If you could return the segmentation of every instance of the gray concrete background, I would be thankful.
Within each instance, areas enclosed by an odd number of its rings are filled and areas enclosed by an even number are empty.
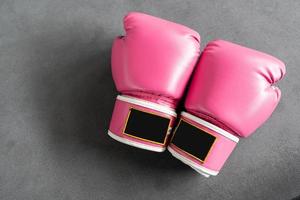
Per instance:
[[[191,199],[291,199],[300,195],[300,66],[300,1],[293,0],[261,1],[178,1],[147,1],[53,0],[0,0],[0,200],[65,199]],[[170,156],[167,152],[160,154],[144,151],[118,143],[106,135],[116,94],[110,71],[110,50],[113,38],[123,32],[122,21],[123,15],[132,10],[141,11],[187,25],[198,31],[202,37],[202,49],[210,39],[221,38],[235,42],[272,54],[285,62],[287,67],[287,76],[279,84],[283,93],[282,100],[272,117],[251,138],[241,141],[218,177],[206,179]]]

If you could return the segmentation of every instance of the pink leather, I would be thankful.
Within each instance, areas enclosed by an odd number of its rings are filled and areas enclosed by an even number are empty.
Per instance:
[[[124,17],[123,21],[126,34],[118,37],[114,40],[111,59],[112,75],[117,89],[121,94],[144,100],[175,109],[183,94],[188,81],[199,57],[200,53],[200,37],[198,33],[188,27],[142,13],[132,12]],[[127,136],[122,133],[121,128],[125,123],[123,114],[128,112],[129,107],[126,108],[126,103],[120,107],[120,103],[117,99],[109,129],[112,133],[130,140]],[[145,144],[142,140],[131,139]],[[155,146],[155,144],[149,143],[145,145]],[[177,117],[172,116],[173,120]],[[147,107],[142,108],[147,110]]]
[[[161,112],[141,106],[126,102],[117,99],[115,104],[109,129],[111,132],[120,137],[140,143],[144,145],[148,145],[153,147],[156,148],[160,148],[163,150],[167,146],[168,140],[169,139],[167,136],[165,143],[161,144],[150,142],[136,138],[133,137],[129,135],[124,134],[123,131],[124,127],[124,123],[127,119],[130,108],[141,110],[145,112],[150,112],[163,117],[169,118],[171,119],[171,123],[170,127],[172,128],[174,126],[176,118],[174,116]]]
[[[213,170],[218,172],[222,167],[229,156],[234,149],[237,143],[209,128],[197,123],[194,121],[184,117],[181,117],[181,118],[204,131],[216,137],[215,143],[214,144],[205,160],[205,162],[202,162],[198,160],[181,150],[171,143],[170,142],[169,148],[171,148],[183,156],[188,158],[189,159],[197,165],[200,165],[208,169]]]
[[[126,36],[121,36],[116,38],[113,44],[111,61],[112,65],[112,74],[118,91],[124,94],[136,96],[161,104],[166,104],[174,107],[183,95],[184,90],[200,54],[200,37],[198,33],[184,26],[172,22],[148,15],[136,12],[132,12],[124,17],[124,28],[126,32]]]
[[[222,40],[217,40],[209,43],[204,50],[195,72],[185,103],[185,106],[187,110],[197,116],[203,117],[207,120],[242,137],[247,137],[266,121],[266,120],[272,113],[276,107],[281,97],[281,92],[274,84],[284,76],[286,70],[283,62],[269,55]]]
[[[286,71],[285,66],[283,62],[269,55],[222,40],[216,40],[208,43],[202,54],[192,79],[185,103],[185,107],[188,113],[217,126],[233,135],[244,137],[251,135],[258,127],[262,125],[272,113],[276,107],[281,97],[281,92],[274,84],[282,78]],[[191,123],[216,136],[217,140],[213,145],[210,152],[204,162],[200,162],[196,159],[188,155],[183,151],[171,143],[169,147],[181,155],[185,159],[189,160],[189,165],[195,168],[198,166],[212,170],[219,171],[233,150],[236,143],[225,138],[217,132],[207,129],[197,122],[190,120]]]

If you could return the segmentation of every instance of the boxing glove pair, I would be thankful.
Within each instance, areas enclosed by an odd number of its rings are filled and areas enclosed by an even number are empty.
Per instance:
[[[191,167],[204,176],[217,175],[238,142],[240,137],[247,137],[252,133],[271,115],[279,101],[281,95],[280,90],[273,85],[285,75],[285,66],[281,61],[269,55],[222,40],[216,40],[208,43],[200,56],[200,37],[197,32],[187,27],[171,22],[141,13],[129,13],[124,19],[125,36],[117,37],[113,43],[112,52],[112,73],[117,89],[122,94],[117,96],[108,133],[112,138],[132,146],[158,152],[162,152],[167,148],[172,155]],[[186,90],[187,94],[184,103],[186,111],[177,116],[178,103],[182,101]],[[191,81],[187,89],[189,80]]]

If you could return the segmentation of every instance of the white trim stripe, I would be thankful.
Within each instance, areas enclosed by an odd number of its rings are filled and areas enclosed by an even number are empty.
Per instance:
[[[122,143],[135,147],[142,149],[148,150],[156,152],[161,152],[165,151],[166,148],[164,147],[156,147],[148,145],[141,143],[140,143],[130,140],[129,139],[120,137],[108,130],[108,135],[112,138]]]
[[[140,99],[132,97],[119,95],[117,97],[118,100],[126,102],[137,105],[151,109],[167,114],[172,116],[177,117],[177,114],[174,109],[171,108],[166,106],[160,105],[155,103]]]
[[[168,145],[168,150],[173,156],[181,161],[192,168],[199,173],[204,176],[208,178],[211,175],[216,176],[218,173],[218,171],[213,171],[215,170],[208,169],[200,165],[198,165],[193,162],[187,158],[178,153],[169,146]]]
[[[239,138],[224,130],[212,124],[197,117],[186,112],[182,112],[181,114],[182,116],[187,118],[200,124],[212,130],[217,132],[218,133],[231,140],[237,143],[239,142]]]

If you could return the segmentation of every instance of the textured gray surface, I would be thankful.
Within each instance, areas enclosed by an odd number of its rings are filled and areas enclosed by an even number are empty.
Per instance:
[[[290,199],[300,195],[300,69],[300,1],[258,1],[225,1],[221,2],[209,1],[145,1],[55,0],[0,0],[0,200],[27,199],[169,199]],[[239,43],[271,54],[283,60],[287,66],[287,76],[279,85],[283,92],[282,100],[272,117],[249,139],[241,141],[218,177],[206,179],[173,158],[168,153],[158,154],[140,150],[123,145],[112,140],[106,134],[116,93],[111,76],[110,67],[110,50],[113,37],[123,32],[122,16],[132,10],[142,11],[190,26],[202,35],[202,48],[210,39],[221,38]]]

